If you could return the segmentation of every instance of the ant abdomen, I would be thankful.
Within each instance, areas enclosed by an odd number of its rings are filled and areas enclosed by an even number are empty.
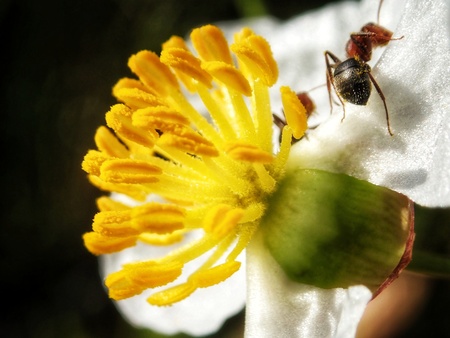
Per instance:
[[[371,82],[369,76],[371,70],[369,65],[354,58],[350,58],[338,64],[335,69],[333,74],[335,87],[338,91],[340,96],[346,101],[356,105],[366,105],[371,93]]]

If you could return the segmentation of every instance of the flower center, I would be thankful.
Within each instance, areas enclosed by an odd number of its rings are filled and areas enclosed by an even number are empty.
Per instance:
[[[161,258],[126,264],[123,269],[108,276],[106,282],[111,297],[118,300],[136,295],[147,289],[165,285],[174,281],[179,277],[185,264],[207,253],[210,257],[184,282],[154,294],[147,300],[153,305],[168,305],[184,299],[198,288],[208,287],[223,281],[239,269],[241,263],[236,259],[250,241],[267,207],[267,197],[276,189],[277,183],[283,175],[292,137],[301,138],[306,130],[306,116],[304,108],[293,91],[286,87],[280,89],[287,125],[283,128],[280,149],[277,154],[273,155],[272,132],[272,110],[270,104],[269,89],[277,80],[278,70],[267,41],[246,28],[234,36],[235,42],[229,46],[221,31],[216,26],[205,26],[192,31],[191,38],[198,57],[192,53],[181,38],[173,37],[165,43],[160,57],[148,51],[141,51],[129,59],[129,66],[140,80],[126,78],[119,81],[112,91],[121,103],[113,106],[106,116],[107,127],[100,127],[94,137],[98,150],[90,150],[83,161],[83,168],[89,175],[91,182],[101,189],[126,195],[137,201],[136,206],[129,206],[107,197],[98,199],[99,212],[94,218],[93,231],[84,235],[85,246],[94,254],[108,254],[134,246],[139,241],[151,245],[171,245],[180,241],[190,232],[201,232],[201,237]]]

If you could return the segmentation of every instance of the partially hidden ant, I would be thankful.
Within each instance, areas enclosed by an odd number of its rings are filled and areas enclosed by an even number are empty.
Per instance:
[[[309,92],[300,92],[296,93],[297,97],[303,105],[305,107],[307,120],[314,112],[315,112],[316,108],[314,101],[313,101],[308,93]],[[282,131],[284,127],[288,124],[287,123],[284,119],[274,114],[273,115],[274,124]],[[301,139],[296,139],[292,136],[291,144],[293,144],[299,141]],[[309,129],[313,129],[316,127],[309,127]],[[281,142],[281,133],[280,135],[280,144]]]
[[[342,61],[331,52],[327,51],[324,52],[327,71],[327,87],[329,95],[330,106],[332,110],[331,86],[332,86],[343,108],[343,116],[341,121],[345,120],[345,108],[344,101],[357,105],[366,105],[371,93],[371,83],[373,84],[384,105],[388,131],[391,136],[393,135],[390,125],[388,110],[385,97],[380,87],[371,73],[371,68],[367,63],[371,58],[373,48],[384,46],[388,44],[390,40],[397,40],[404,37],[396,38],[391,37],[394,33],[378,24],[379,21],[380,11],[383,0],[379,0],[378,15],[377,23],[369,23],[363,26],[360,32],[352,33],[346,47],[347,60]]]

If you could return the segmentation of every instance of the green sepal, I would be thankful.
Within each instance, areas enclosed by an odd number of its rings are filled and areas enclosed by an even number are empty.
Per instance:
[[[291,279],[300,283],[308,284],[324,288],[344,288],[354,285],[365,285],[374,292],[382,285],[387,286],[409,262],[413,238],[413,203],[405,196],[385,188],[342,174],[336,174],[318,170],[298,169],[289,171],[280,182],[276,192],[271,195],[266,213],[262,220],[261,229],[267,246],[272,255]]]

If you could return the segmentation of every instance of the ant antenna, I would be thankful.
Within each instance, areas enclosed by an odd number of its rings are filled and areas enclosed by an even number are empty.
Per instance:
[[[380,15],[382,4],[384,0],[380,0],[378,9],[377,14],[377,24],[381,23],[380,22]]]
[[[309,89],[307,92],[309,93],[310,92],[318,89],[324,86],[326,86],[326,83],[322,83],[324,84],[321,84]]]

